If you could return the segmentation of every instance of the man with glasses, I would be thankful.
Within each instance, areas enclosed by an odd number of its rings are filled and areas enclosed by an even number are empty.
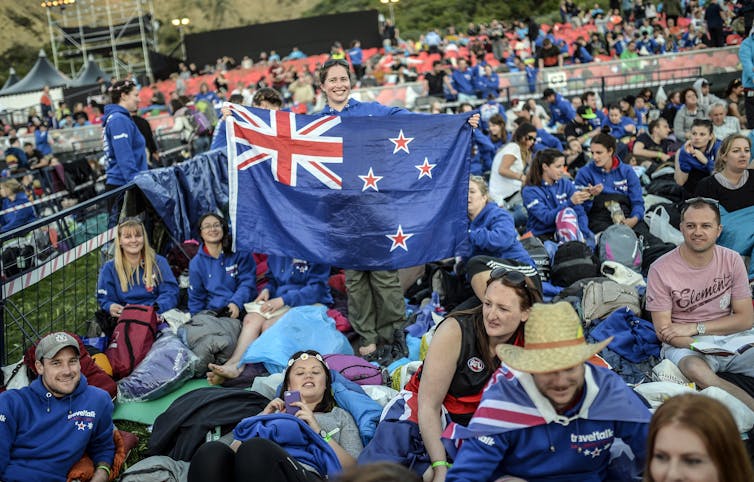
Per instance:
[[[718,201],[708,198],[697,197],[687,200],[682,210],[680,227],[684,240],[682,244],[656,261],[649,270],[646,297],[646,307],[651,313],[658,339],[663,342],[662,356],[676,364],[684,375],[701,389],[711,386],[719,387],[737,398],[754,411],[754,399],[742,389],[717,375],[720,371],[754,377],[754,349],[728,356],[705,353],[695,349],[695,342],[708,341],[719,346],[742,336],[753,335],[752,325],[754,318],[751,293],[744,264],[738,253],[715,244],[722,231]]]

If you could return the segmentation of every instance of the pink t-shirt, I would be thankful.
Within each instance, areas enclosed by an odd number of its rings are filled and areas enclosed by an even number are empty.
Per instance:
[[[706,267],[696,268],[691,266],[681,257],[679,247],[666,254],[653,263],[648,274],[646,297],[646,309],[651,312],[671,311],[671,321],[690,323],[706,322],[731,314],[731,300],[750,299],[751,293],[744,264],[739,254],[729,249],[715,245],[713,260]]]

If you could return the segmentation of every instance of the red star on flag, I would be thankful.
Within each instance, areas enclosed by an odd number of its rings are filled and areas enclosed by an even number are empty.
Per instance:
[[[367,176],[361,175],[357,176],[365,183],[361,191],[365,191],[369,188],[373,188],[375,191],[379,191],[377,184],[377,182],[381,180],[384,176],[375,176],[373,172],[373,168],[370,167]]]
[[[425,157],[423,164],[414,166],[420,171],[418,178],[419,179],[425,176],[432,178],[432,170],[437,164],[430,164],[427,157]]]
[[[399,247],[403,249],[408,253],[408,249],[406,245],[407,240],[415,234],[405,234],[402,229],[400,224],[395,235],[385,235],[392,241],[392,245],[390,249],[390,253],[394,250]]]
[[[399,150],[403,150],[407,154],[409,153],[408,144],[415,139],[413,138],[409,138],[405,137],[403,132],[401,128],[398,138],[390,138],[388,139],[396,145],[392,154],[396,154]]]

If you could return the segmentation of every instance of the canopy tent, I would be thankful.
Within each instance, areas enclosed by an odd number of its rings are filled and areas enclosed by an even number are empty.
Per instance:
[[[94,85],[98,83],[98,78],[102,78],[106,81],[110,81],[110,76],[103,72],[91,54],[83,71],[77,78],[70,82],[70,87],[78,87]]]
[[[9,76],[2,88],[1,90],[2,90],[6,89],[15,84],[19,81],[19,79],[14,68],[12,67],[11,67],[9,72]]]
[[[0,89],[0,95],[20,94],[35,91],[41,91],[46,84],[49,88],[63,86],[69,83],[69,79],[58,71],[48,60],[43,49],[41,49],[36,63],[25,77],[16,83],[6,88]]]

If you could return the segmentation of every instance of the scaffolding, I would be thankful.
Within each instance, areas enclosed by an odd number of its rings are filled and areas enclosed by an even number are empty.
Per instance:
[[[117,78],[123,77],[129,72],[146,75],[150,82],[155,81],[149,61],[149,51],[157,51],[157,31],[159,24],[155,21],[153,0],[75,0],[75,3],[48,7],[46,11],[54,64],[57,69],[62,71],[60,63],[69,63],[70,77],[75,78],[86,65],[90,55],[93,55],[104,70]]]

